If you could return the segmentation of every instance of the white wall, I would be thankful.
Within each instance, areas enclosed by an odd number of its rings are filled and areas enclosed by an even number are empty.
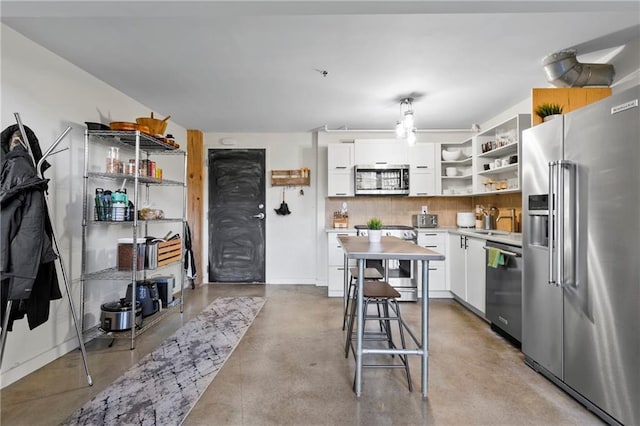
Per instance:
[[[28,40],[5,25],[1,25],[1,106],[0,117],[2,129],[15,123],[13,112],[19,112],[24,123],[34,131],[44,150],[68,126],[74,128],[59,146],[70,148],[49,160],[53,167],[44,175],[50,179],[48,197],[52,219],[57,232],[62,257],[71,280],[72,296],[77,308],[79,304],[81,255],[81,241],[83,150],[85,121],[131,121],[140,116],[147,116],[151,110],[57,56]],[[26,320],[17,320],[8,336],[0,379],[2,387],[7,385],[78,346],[62,279],[59,280],[64,299],[52,302],[49,321],[33,330],[29,330]],[[123,297],[126,283],[112,283],[101,281],[87,286],[85,328],[91,327],[99,321],[100,304]],[[115,244],[91,252],[92,260],[115,259]],[[179,142],[186,141],[186,129],[169,122],[167,133],[174,134]],[[104,155],[96,159],[95,167],[104,167]],[[164,116],[164,111],[155,113]]]
[[[312,133],[238,133],[234,134],[224,133],[206,133],[204,137],[205,143],[205,159],[209,149],[265,149],[266,175],[266,284],[315,284],[317,280],[316,275],[316,252],[317,248],[316,221],[317,206],[316,201],[317,186],[320,180],[316,163],[316,149]],[[271,186],[270,177],[272,170],[289,169],[298,169],[302,167],[310,168],[311,185],[307,187],[286,187],[285,199],[292,213],[285,216],[278,216],[274,210],[279,207],[282,200],[282,187]],[[208,235],[202,235],[204,243],[203,252],[203,279],[207,281]],[[205,174],[205,182],[204,211],[208,212],[208,182]],[[229,147],[219,143],[222,138],[230,138],[236,140],[236,145]],[[205,212],[203,233],[208,234],[208,216]]]
[[[628,42],[617,55],[611,59],[610,63],[614,66],[615,73],[612,88],[613,93],[617,93],[640,83],[640,38]]]

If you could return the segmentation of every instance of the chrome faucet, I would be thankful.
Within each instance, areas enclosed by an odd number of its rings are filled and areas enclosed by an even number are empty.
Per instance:
[[[511,224],[511,228],[510,230],[511,232],[515,232],[516,219],[515,214],[515,208],[510,208],[509,210],[508,208],[510,215],[508,216],[498,216],[497,220],[495,221],[497,222],[502,219],[510,219]]]

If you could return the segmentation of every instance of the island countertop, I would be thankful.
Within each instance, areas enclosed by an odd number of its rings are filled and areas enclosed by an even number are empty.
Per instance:
[[[368,237],[362,236],[338,236],[347,257],[354,259],[387,259],[410,260],[444,260],[445,256],[441,254],[404,240],[395,237],[387,236],[382,237],[380,243],[369,243]]]
[[[364,273],[367,259],[375,259],[384,260],[388,259],[421,261],[423,295],[428,295],[429,270],[429,260],[444,260],[445,256],[414,243],[390,236],[382,236],[380,243],[370,243],[367,236],[346,236],[342,235],[338,237],[344,251],[345,275],[345,286],[347,282],[347,266],[349,258],[357,260],[359,272],[357,282],[358,288],[364,288]],[[356,370],[354,382],[354,390],[357,398],[361,396],[362,382],[363,355],[371,354],[410,355],[419,355],[421,359],[421,373],[422,397],[427,398],[428,368],[428,297],[423,297],[421,301],[421,328],[420,339],[416,338],[409,328],[406,329],[417,347],[416,349],[402,348],[363,348],[364,329],[363,298],[363,291],[355,291],[355,297],[357,320],[355,356],[356,360]]]

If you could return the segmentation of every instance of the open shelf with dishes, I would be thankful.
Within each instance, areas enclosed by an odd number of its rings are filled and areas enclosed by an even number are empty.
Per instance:
[[[465,195],[471,195],[473,191],[473,140],[469,139],[459,143],[442,143],[439,148],[440,164],[438,177],[440,181],[441,191],[442,195],[460,196]]]
[[[518,114],[501,123],[481,132],[474,136],[461,142],[441,143],[439,156],[438,177],[442,196],[459,196],[520,191],[521,183],[520,157],[522,136],[522,132],[531,126],[531,114]]]
[[[522,132],[531,126],[531,116],[527,114],[519,114],[503,122],[476,135],[474,147],[474,194],[512,192],[520,191],[521,183],[520,154],[521,150]]]

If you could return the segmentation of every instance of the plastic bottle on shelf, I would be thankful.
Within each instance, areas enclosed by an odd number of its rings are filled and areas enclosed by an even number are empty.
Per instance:
[[[127,207],[128,202],[126,193],[119,191],[117,191],[112,194],[112,221],[125,221],[125,211]]]

